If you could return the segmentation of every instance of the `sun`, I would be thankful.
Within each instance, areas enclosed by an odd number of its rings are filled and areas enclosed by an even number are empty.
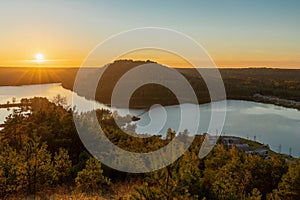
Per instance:
[[[35,56],[35,62],[44,62],[45,61],[44,56],[42,53],[37,53]]]

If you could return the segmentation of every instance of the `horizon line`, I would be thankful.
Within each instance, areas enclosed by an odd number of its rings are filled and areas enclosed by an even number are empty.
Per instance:
[[[33,66],[0,66],[0,68],[18,68],[39,69],[78,69],[83,68],[83,67],[73,66]],[[218,69],[271,69],[290,70],[300,70],[300,66],[299,68],[294,67],[288,68],[290,67],[281,67],[263,66],[252,66],[242,67],[238,66],[234,67],[217,67],[219,66],[215,67]],[[198,69],[195,67],[172,67],[166,66],[167,67],[175,69]],[[85,68],[102,68],[105,66],[98,67],[100,66],[92,66],[90,67],[84,67]],[[198,67],[201,69],[216,69],[212,67],[211,67]],[[162,65],[164,66],[166,65]]]
[[[295,70],[300,69],[300,66],[294,67],[282,66],[262,65],[251,65],[247,66],[243,65],[234,65],[233,63],[233,66],[227,65],[219,65],[215,64],[215,67],[199,67],[197,68],[204,69],[209,69],[209,68],[213,69],[217,68],[218,69],[297,69]],[[0,65],[0,68],[30,68],[43,69],[43,68],[47,69],[52,68],[61,69],[74,68],[78,69],[82,67],[77,65],[71,66],[73,65],[45,65],[39,64],[38,66],[22,65],[18,66],[14,65],[10,65],[4,66],[6,65]],[[118,59],[111,62],[102,66],[96,66],[84,67],[85,68],[101,68],[109,64],[111,64],[118,61],[122,61],[143,62],[151,62],[156,63],[163,66],[176,69],[195,69],[198,67],[191,67],[191,65],[181,67],[179,66],[169,66],[171,65],[161,63],[157,61],[146,59],[148,60],[136,59],[129,59],[123,58],[125,59]]]

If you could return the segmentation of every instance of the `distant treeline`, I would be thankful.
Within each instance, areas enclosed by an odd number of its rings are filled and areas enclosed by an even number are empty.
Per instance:
[[[15,86],[35,84],[61,83],[62,83],[67,86],[65,87],[71,88],[75,79],[78,68],[38,68],[22,67],[24,68],[18,67],[0,67],[0,86]]]
[[[255,97],[255,94],[267,95],[290,100],[300,101],[300,70],[292,69],[249,68],[243,69],[219,69],[226,89],[227,99],[264,101]],[[60,82],[64,88],[73,90],[73,85],[79,68],[0,68],[0,85],[15,85],[36,84]],[[106,104],[110,104],[112,92],[118,80],[128,71],[142,64],[153,63],[152,61],[144,61],[118,60],[108,65],[101,79],[98,84],[96,95],[96,100]],[[149,84],[143,86],[136,90],[131,98],[130,103],[130,107],[147,107],[157,103],[164,105],[169,105],[178,104],[178,101],[173,93],[165,87],[155,84]],[[205,83],[200,75],[195,69],[187,68],[179,68],[178,71],[189,81],[195,92],[198,98],[199,103],[206,103],[210,101],[209,94]],[[91,87],[87,84],[89,79],[94,78],[99,71],[103,70],[103,68],[91,68],[85,70],[85,79],[80,86],[84,88],[79,94],[88,98],[94,98],[88,94]],[[136,80],[144,80],[142,73]],[[172,80],[172,77],[163,77]],[[288,107],[290,105],[282,105]]]

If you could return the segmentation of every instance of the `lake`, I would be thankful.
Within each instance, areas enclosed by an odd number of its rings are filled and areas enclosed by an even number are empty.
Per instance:
[[[247,101],[227,100],[227,111],[225,123],[223,130],[209,130],[209,133],[214,134],[231,135],[237,136],[254,140],[270,145],[271,149],[278,152],[281,148],[281,153],[289,154],[289,149],[291,148],[293,156],[300,157],[300,112],[295,109],[291,109],[269,104],[265,104]],[[133,115],[138,115],[141,119],[136,122],[137,126],[136,133],[148,133],[153,134],[160,133],[165,134],[167,128],[178,129],[178,122],[180,119],[180,106],[175,106],[156,107],[150,110],[141,110],[133,109],[129,111]],[[4,86],[0,87],[0,105],[12,100],[14,96],[18,101],[22,98],[29,98],[37,96],[42,97],[46,97],[50,100],[59,93],[67,98],[67,103],[71,106],[73,92],[65,89],[59,84],[45,84],[41,85],[15,86]],[[181,107],[187,111],[193,111],[196,107],[200,107],[200,120],[198,134],[207,132],[207,128],[210,117],[210,104],[197,105],[191,104],[184,104]],[[102,104],[88,100],[75,94],[78,104],[76,107],[79,112],[87,111],[95,105],[96,108],[105,108],[117,111],[120,115],[124,115],[128,110],[124,109],[110,108]],[[5,109],[0,109],[0,123],[3,123],[6,117],[12,112]],[[192,118],[188,120],[191,125],[198,122]],[[162,116],[166,117],[166,121],[160,120]],[[182,131],[190,127],[184,127],[178,131]],[[150,124],[151,119],[153,120]]]

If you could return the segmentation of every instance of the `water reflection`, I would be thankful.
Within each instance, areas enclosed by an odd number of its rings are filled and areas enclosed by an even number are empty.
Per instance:
[[[212,134],[220,134],[233,135],[256,140],[269,145],[275,151],[279,150],[279,145],[281,145],[281,152],[289,154],[289,148],[292,148],[292,155],[300,157],[300,112],[294,109],[290,109],[268,104],[245,101],[227,100],[227,114],[225,124],[223,130],[207,130],[208,125],[210,118],[210,104],[197,105],[189,104],[180,105],[188,112],[193,110],[198,105],[200,109],[200,119],[198,133],[208,132]],[[130,110],[130,114],[139,116],[141,119],[137,122],[137,133],[148,133],[155,134],[160,133],[165,134],[168,127],[174,130],[181,131],[198,122],[191,116],[188,120],[187,127],[183,127],[182,130],[177,130],[179,125],[180,117],[180,106],[167,106],[162,109],[162,107],[154,107],[150,111],[144,110]],[[18,102],[22,98],[30,98],[36,96],[45,97],[51,99],[58,94],[67,97],[67,103],[71,105],[73,92],[65,89],[59,84],[46,84],[44,85],[37,85],[10,87],[0,87],[0,103],[2,104],[12,100],[15,96]],[[76,108],[78,112],[82,112],[87,111],[91,108],[108,108],[102,104],[87,100],[82,97],[76,96],[77,102],[79,104]],[[0,123],[2,123],[11,111],[4,109],[0,109]],[[110,108],[113,111],[117,111],[121,115],[129,111],[125,109]],[[165,124],[158,120],[165,115],[167,116]]]

